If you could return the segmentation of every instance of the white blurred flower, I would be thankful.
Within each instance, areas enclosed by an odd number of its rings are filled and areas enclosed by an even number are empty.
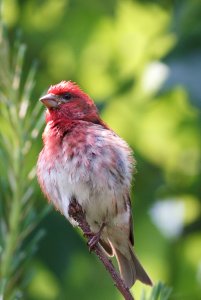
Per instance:
[[[173,238],[179,236],[183,228],[184,221],[185,211],[184,203],[182,201],[178,201],[177,199],[172,198],[170,199],[162,200],[155,203],[153,207],[151,208],[150,212],[151,218],[153,222],[158,228],[164,236],[171,238]]]
[[[167,79],[170,72],[169,67],[163,63],[158,61],[153,61],[155,62],[150,63],[145,70],[145,71],[142,78],[142,87],[145,92],[151,93],[155,92],[160,89],[160,88],[165,81]]]

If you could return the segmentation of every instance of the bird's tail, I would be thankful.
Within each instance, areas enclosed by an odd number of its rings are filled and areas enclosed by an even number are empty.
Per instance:
[[[151,280],[137,258],[133,251],[132,247],[128,243],[128,250],[129,248],[127,255],[122,254],[117,248],[113,248],[114,253],[117,259],[118,264],[121,276],[123,279],[128,288],[132,287],[136,280],[139,280],[145,284],[149,285],[153,285]]]

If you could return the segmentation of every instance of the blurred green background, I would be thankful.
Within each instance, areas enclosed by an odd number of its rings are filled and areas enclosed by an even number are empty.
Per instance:
[[[31,63],[36,60],[38,64],[34,93],[32,97],[33,106],[47,89],[49,85],[57,83],[62,80],[74,80],[94,99],[100,110],[103,119],[123,138],[133,147],[137,163],[137,170],[133,186],[133,208],[135,231],[136,252],[154,282],[163,281],[173,288],[171,300],[201,300],[201,120],[200,116],[201,96],[201,1],[141,0],[101,0],[6,0],[3,7],[3,19],[7,27],[11,43],[19,34],[27,45],[25,69],[29,69]],[[90,255],[83,239],[60,214],[52,210],[35,229],[44,228],[46,232],[29,266],[31,275],[29,284],[24,290],[26,300],[49,300],[80,299],[84,300],[121,299],[110,278],[94,255]],[[34,195],[38,206],[47,206],[37,184]],[[149,293],[150,289],[137,282],[133,290],[137,300],[144,289]],[[42,146],[40,134],[35,143],[37,150],[30,158],[32,164],[36,164],[37,154]]]

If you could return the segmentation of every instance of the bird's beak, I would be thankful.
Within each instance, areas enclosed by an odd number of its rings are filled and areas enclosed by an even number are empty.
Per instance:
[[[52,93],[48,94],[44,96],[39,99],[47,108],[54,108],[58,107],[59,101],[58,96],[54,94],[50,94]]]

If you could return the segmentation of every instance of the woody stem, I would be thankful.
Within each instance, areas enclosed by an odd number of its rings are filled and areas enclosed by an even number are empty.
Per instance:
[[[94,252],[98,257],[104,265],[106,269],[110,274],[112,278],[115,285],[120,292],[123,296],[125,300],[134,300],[134,299],[128,288],[120,277],[112,263],[108,258],[103,252],[98,244],[96,242],[90,250]],[[89,225],[86,220],[85,214],[82,209],[82,208],[76,200],[77,199],[73,198],[72,199],[69,206],[68,212],[70,217],[71,217],[76,221],[83,232],[83,233],[87,232],[90,233],[91,231]],[[88,237],[88,244],[90,241],[90,237]]]

